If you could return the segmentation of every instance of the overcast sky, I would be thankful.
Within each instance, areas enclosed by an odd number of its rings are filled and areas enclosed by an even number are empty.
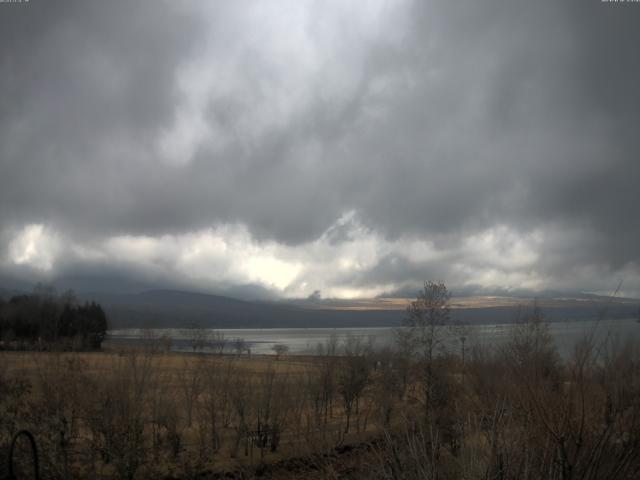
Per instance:
[[[287,297],[304,297],[319,289],[324,297],[364,297],[414,289],[427,279],[445,280],[454,292],[565,290],[609,293],[623,280],[623,294],[640,295],[640,3],[604,3],[599,0],[313,1],[33,1],[0,4],[0,278],[5,284],[70,278],[114,278],[144,285],[171,286],[215,292],[242,289]]]

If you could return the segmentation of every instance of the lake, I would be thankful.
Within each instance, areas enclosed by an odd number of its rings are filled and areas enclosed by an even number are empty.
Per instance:
[[[386,327],[376,328],[307,328],[255,329],[217,329],[201,330],[197,333],[205,333],[210,344],[217,333],[219,339],[222,334],[227,343],[231,343],[234,339],[242,339],[249,350],[255,354],[273,354],[273,347],[277,344],[288,345],[290,354],[311,354],[316,352],[317,345],[326,343],[332,336],[337,337],[339,343],[349,336],[359,337],[379,348],[392,345],[395,339],[394,328]],[[592,320],[569,321],[549,323],[550,331],[561,355],[565,357],[569,355],[577,342],[590,332],[594,332],[595,338],[602,340],[608,337],[615,342],[623,342],[629,340],[640,340],[640,323],[635,319],[614,319],[598,321]],[[171,350],[176,351],[191,351],[192,339],[195,331],[187,329],[117,329],[109,332],[107,343],[113,346],[141,344],[147,338],[159,338],[163,336],[171,339]],[[490,325],[465,326],[467,330],[465,334],[467,347],[477,344],[498,346],[508,339],[513,328],[513,324],[496,324]],[[448,348],[455,349],[460,348],[459,335],[455,335],[448,343]],[[202,352],[213,351],[212,347],[205,347]]]

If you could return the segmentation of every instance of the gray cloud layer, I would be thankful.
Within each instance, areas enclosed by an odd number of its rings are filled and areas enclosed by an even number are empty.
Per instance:
[[[297,263],[288,287],[296,294],[337,286],[366,293],[398,287],[436,276],[461,285],[513,288],[527,286],[605,290],[624,277],[629,292],[640,294],[640,214],[639,161],[640,5],[577,1],[509,2],[487,1],[371,2],[350,8],[343,2],[297,2],[270,4],[259,2],[172,3],[168,2],[32,2],[0,5],[0,231],[7,273],[17,268],[11,245],[26,225],[43,225],[59,237],[58,244],[105,245],[114,237],[173,239],[227,225],[245,225],[250,240],[242,237],[248,253],[267,248],[280,260]],[[60,247],[46,268],[69,272],[99,269],[117,259],[126,275],[147,275],[151,260],[142,266],[108,245],[91,258]],[[324,271],[318,266],[333,256],[355,259],[354,249],[367,235],[376,241],[375,256],[339,271]],[[269,283],[268,275],[210,274],[209,283]],[[168,278],[185,273],[184,267],[168,260],[169,266],[154,275]],[[407,254],[410,242],[417,242],[434,255]],[[180,240],[171,240],[166,255],[189,248]],[[287,289],[285,280],[277,280],[277,289]],[[316,246],[321,240],[334,249]]]

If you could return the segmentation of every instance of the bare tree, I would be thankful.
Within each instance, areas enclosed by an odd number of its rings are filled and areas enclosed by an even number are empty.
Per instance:
[[[267,447],[273,452],[277,451],[282,433],[286,425],[288,414],[288,380],[286,374],[276,374],[271,364],[261,376],[255,397],[256,401],[255,407],[256,421],[254,433],[254,441],[260,449],[261,457],[265,454]]]
[[[218,331],[212,331],[211,338],[210,342],[214,352],[219,355],[222,355],[227,347],[227,341],[225,337],[224,332]]]
[[[289,350],[289,349],[288,345],[280,343],[276,343],[272,348],[272,349],[276,355],[276,359],[279,359],[281,355],[282,355],[286,354]]]
[[[324,344],[319,343],[317,347],[317,358],[319,362],[320,369],[320,373],[317,378],[320,383],[321,393],[321,402],[324,413],[324,426],[326,427],[328,420],[333,414],[333,402],[336,391],[336,375],[338,359],[337,357],[339,340],[337,335],[331,334]]]
[[[186,358],[183,362],[183,366],[182,371],[176,376],[182,393],[186,417],[186,423],[187,427],[191,427],[193,416],[194,407],[201,392],[202,387],[201,370],[200,368],[195,368],[193,360]]]
[[[346,419],[345,433],[349,432],[351,420],[353,413],[358,413],[360,399],[369,379],[370,363],[367,357],[368,350],[365,346],[360,337],[352,336],[346,336],[344,348],[345,352],[344,363],[338,374],[338,388],[343,400],[344,411]]]
[[[208,337],[208,331],[200,325],[196,324],[192,324],[183,332],[186,337],[193,352],[202,351],[207,347],[209,338]]]
[[[151,354],[141,355],[131,354],[118,357],[110,368],[109,374],[95,380],[90,386],[92,393],[87,399],[85,416],[94,451],[98,451],[105,463],[113,463],[121,479],[133,479],[139,467],[144,463],[146,456],[144,428],[146,419],[145,414],[149,390],[152,383],[153,374]]]
[[[380,415],[380,422],[383,428],[389,428],[391,423],[392,414],[398,403],[403,399],[406,381],[403,377],[402,372],[398,366],[403,367],[398,354],[387,348],[376,352],[376,364],[374,380],[373,396]]]
[[[206,434],[202,437],[210,443],[212,452],[217,452],[222,445],[223,437],[221,433],[223,428],[227,427],[230,421],[231,409],[231,399],[232,381],[236,374],[233,361],[227,360],[221,365],[216,361],[202,363],[200,367],[203,380],[202,402],[198,402],[200,429]]]
[[[72,461],[70,455],[80,436],[81,412],[86,380],[86,363],[76,354],[67,355],[56,353],[43,360],[37,355],[32,356],[37,367],[36,391],[39,395],[38,408],[33,410],[33,421],[39,438],[44,444],[45,459],[50,475],[68,479],[71,473]]]
[[[253,401],[251,381],[246,375],[236,375],[231,386],[231,391],[230,402],[233,409],[232,425],[235,432],[234,444],[231,451],[231,458],[237,457],[241,443],[244,439],[245,452],[245,456],[249,456],[249,446],[250,424],[253,413],[254,402]]]
[[[233,349],[238,356],[243,355],[241,354],[247,351],[247,345],[246,341],[242,338],[238,337],[239,338],[235,338],[232,342],[232,345]]]
[[[444,283],[427,281],[415,300],[411,302],[407,309],[407,315],[403,322],[403,328],[400,339],[402,346],[417,357],[422,367],[422,378],[425,412],[427,418],[429,417],[433,399],[435,381],[434,376],[434,360],[444,349],[444,342],[450,333],[446,327],[450,326],[449,302],[451,295]]]

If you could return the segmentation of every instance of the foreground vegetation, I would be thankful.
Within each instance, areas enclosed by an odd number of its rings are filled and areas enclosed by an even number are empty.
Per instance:
[[[0,357],[0,445],[7,445],[12,434],[25,427],[34,433],[40,449],[44,478],[223,478],[250,478],[257,476],[276,478],[479,479],[637,479],[640,468],[640,357],[634,344],[616,345],[610,340],[595,344],[593,332],[587,332],[569,359],[561,360],[539,310],[535,307],[519,319],[508,342],[498,349],[475,345],[466,328],[449,323],[448,293],[443,284],[428,283],[409,309],[404,330],[400,330],[395,350],[375,350],[366,340],[352,336],[340,343],[334,338],[318,348],[317,355],[306,357],[248,357],[244,355],[187,355],[164,353],[160,339],[148,338],[144,349],[97,353],[57,352],[3,352]],[[452,337],[459,339],[457,351],[445,350]]]

